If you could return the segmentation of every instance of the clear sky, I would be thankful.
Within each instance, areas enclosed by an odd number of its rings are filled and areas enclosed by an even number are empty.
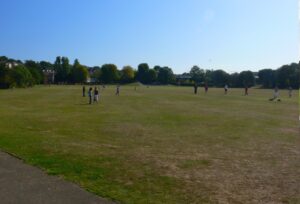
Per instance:
[[[136,67],[139,63],[146,62],[152,67],[155,65],[170,66],[175,73],[188,72],[193,65],[197,65],[205,69],[223,69],[229,72],[245,70],[251,70],[255,71],[264,68],[277,68],[281,65],[299,61],[299,15],[300,3],[296,0],[25,0],[1,0],[0,25],[0,55],[23,60],[27,59],[54,61],[56,56],[67,56],[72,61],[77,57],[82,64],[90,66],[101,65],[105,63],[114,63],[120,68],[125,65]]]

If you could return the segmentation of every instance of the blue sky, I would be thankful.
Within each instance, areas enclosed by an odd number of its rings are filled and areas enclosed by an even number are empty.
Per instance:
[[[54,61],[56,56],[67,56],[72,61],[77,57],[82,64],[90,66],[101,65],[105,63],[114,63],[120,68],[125,65],[136,67],[139,63],[146,62],[152,67],[155,65],[170,66],[176,74],[188,71],[194,64],[206,69],[223,69],[229,72],[245,70],[251,70],[255,71],[264,68],[277,68],[284,64],[299,61],[299,4],[297,0],[86,0],[1,0],[0,27],[0,55],[23,60],[27,59]]]

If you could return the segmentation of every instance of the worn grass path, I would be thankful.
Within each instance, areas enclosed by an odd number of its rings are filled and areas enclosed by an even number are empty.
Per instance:
[[[85,191],[72,183],[65,181],[60,178],[48,175],[36,168],[29,165],[25,164],[20,160],[4,152],[0,152],[0,192],[1,204],[75,204],[114,204],[112,203]]]
[[[299,99],[298,92],[294,92],[294,98],[288,99],[286,91],[281,91],[282,102],[278,103],[267,101],[272,95],[272,90],[249,89],[250,95],[244,97],[242,89],[230,89],[229,94],[225,96],[222,89],[210,89],[206,96],[201,88],[199,95],[192,95],[192,88],[180,87],[138,87],[136,92],[132,86],[121,87],[120,97],[114,96],[115,86],[108,86],[101,94],[101,103],[88,106],[86,98],[81,97],[81,86],[58,86],[46,87],[40,86],[30,89],[0,90],[0,149],[18,155],[26,162],[44,169],[48,174],[57,175],[69,180],[98,195],[125,203],[280,203],[297,203],[300,199],[300,178]]]

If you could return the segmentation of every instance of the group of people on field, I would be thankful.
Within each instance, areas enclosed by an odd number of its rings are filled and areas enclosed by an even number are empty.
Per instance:
[[[96,103],[100,102],[99,101],[100,96],[100,92],[98,88],[95,85],[94,90],[91,86],[88,90],[89,104]],[[281,101],[280,97],[279,96],[279,89],[277,86],[274,88],[273,97],[268,100],[272,101]],[[120,85],[117,85],[116,87],[116,91],[115,95],[118,96],[120,95]],[[224,94],[227,95],[229,88],[227,84],[225,84],[224,89]],[[86,89],[84,85],[82,88],[82,96],[85,97],[86,95]],[[194,87],[194,94],[197,94],[198,90],[198,86],[195,82]],[[289,87],[288,89],[288,93],[290,98],[292,97],[292,87]],[[249,93],[248,92],[248,86],[245,86],[244,90],[246,91],[244,93],[246,97]],[[204,87],[206,94],[208,91],[208,86],[206,83]],[[103,89],[105,89],[105,85],[102,85]],[[136,86],[135,89],[136,91]]]
[[[281,101],[280,97],[279,96],[279,88],[276,86],[274,90],[273,97],[268,100],[272,101]],[[293,91],[292,87],[289,87],[288,89],[288,93],[290,99],[292,96],[292,89]]]
[[[198,90],[198,86],[196,82],[194,85],[194,94],[197,94]],[[227,84],[225,84],[224,89],[225,96],[228,92],[228,88],[229,89]],[[204,89],[205,89],[205,93],[208,93],[208,86],[209,85],[205,84]],[[245,95],[248,95],[248,86],[245,86]]]
[[[268,100],[272,101],[281,101],[281,99],[279,97],[279,88],[276,86],[274,89],[273,97]],[[227,84],[225,84],[224,89],[224,94],[227,95],[229,88]],[[289,87],[288,89],[288,93],[290,99],[292,96],[292,91],[293,91],[292,87]],[[194,85],[194,94],[197,94],[198,90],[198,86],[196,82]],[[247,85],[246,85],[244,89],[245,93],[244,91],[245,96],[249,95],[248,90],[249,89]],[[208,86],[209,85],[205,84],[204,89],[205,89],[205,93],[209,92],[208,91]]]
[[[98,103],[99,99],[100,92],[99,91],[97,87],[94,87],[94,90],[91,86],[88,90],[89,105],[90,104],[92,104],[94,102]],[[85,97],[86,95],[86,89],[84,85],[82,88],[82,96]]]
[[[91,86],[88,90],[89,105],[90,104],[97,103],[99,102],[100,94],[100,90],[99,92],[100,88],[99,90],[95,85],[94,90]],[[116,93],[115,95],[119,96],[120,92],[120,87],[118,84],[116,88]],[[86,95],[86,89],[84,85],[82,88],[82,96],[85,97]],[[105,89],[105,85],[102,85],[103,89]]]

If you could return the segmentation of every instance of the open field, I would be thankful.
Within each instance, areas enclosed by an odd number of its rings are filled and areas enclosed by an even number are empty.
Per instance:
[[[281,91],[282,102],[268,102],[268,98],[272,97],[272,90],[249,89],[250,96],[243,96],[243,89],[230,89],[229,94],[225,96],[222,89],[210,89],[206,96],[201,88],[198,95],[192,95],[193,89],[185,87],[138,87],[136,92],[133,86],[121,87],[121,96],[114,96],[115,86],[110,86],[101,91],[100,104],[87,105],[87,98],[81,97],[81,86],[39,86],[27,89],[0,90],[0,149],[15,154],[29,163],[45,169],[49,174],[61,176],[80,185],[84,188],[99,195],[124,203],[261,203],[300,203],[300,149],[298,92],[294,92],[294,98],[288,99],[286,91]]]

